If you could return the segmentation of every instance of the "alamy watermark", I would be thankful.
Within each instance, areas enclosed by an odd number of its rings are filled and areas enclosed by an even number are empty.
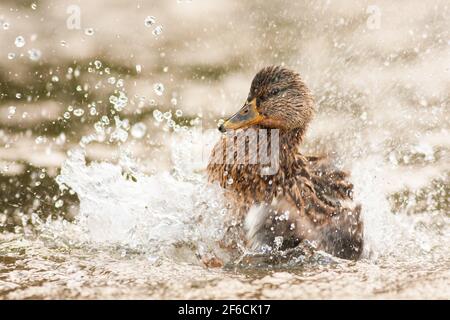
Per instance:
[[[260,175],[273,175],[277,173],[280,165],[280,141],[278,129],[260,129],[248,128],[244,130],[229,130],[225,133],[225,137],[219,141],[219,145],[214,148],[212,154],[205,151],[210,149],[205,147],[202,156],[206,156],[210,163],[220,165],[224,164],[229,165],[233,164],[244,165],[259,165]],[[202,131],[203,135],[206,133]]]

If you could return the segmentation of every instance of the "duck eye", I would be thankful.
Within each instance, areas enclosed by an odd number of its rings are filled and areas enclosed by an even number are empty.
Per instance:
[[[276,95],[281,91],[278,89],[274,89],[270,91],[270,95]]]
[[[242,112],[242,114],[247,114],[249,111],[248,107],[247,109],[246,107]]]

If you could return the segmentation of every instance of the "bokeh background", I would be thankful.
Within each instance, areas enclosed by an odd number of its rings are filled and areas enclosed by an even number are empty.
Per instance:
[[[304,152],[330,154],[342,165],[366,173],[356,186],[364,204],[364,179],[377,179],[379,185],[368,194],[378,191],[389,204],[390,214],[421,215],[437,217],[431,224],[440,233],[445,232],[450,212],[449,192],[450,170],[449,152],[450,148],[450,4],[446,0],[303,1],[171,0],[167,1],[81,0],[2,0],[0,6],[0,232],[21,234],[38,219],[63,217],[72,222],[78,213],[79,200],[76,194],[60,190],[55,179],[69,151],[101,127],[106,131],[106,140],[91,142],[87,149],[87,160],[117,162],[117,148],[126,146],[139,162],[140,170],[148,174],[171,169],[169,139],[180,130],[202,124],[205,129],[214,128],[219,119],[235,111],[245,100],[253,75],[262,67],[272,64],[285,65],[299,72],[315,95],[317,114],[308,134]],[[128,104],[123,108],[112,96],[120,97],[120,92],[126,94]],[[372,201],[368,206],[376,209],[378,202]],[[116,115],[125,123],[117,125]],[[113,134],[114,126],[122,129]],[[448,262],[448,254],[440,256]]]

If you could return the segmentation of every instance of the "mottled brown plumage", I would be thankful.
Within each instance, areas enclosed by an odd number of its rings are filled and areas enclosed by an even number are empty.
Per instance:
[[[303,156],[299,151],[306,129],[314,114],[314,101],[310,92],[298,74],[284,67],[272,66],[263,69],[254,77],[246,104],[240,111],[221,126],[221,131],[238,129],[245,133],[248,129],[279,129],[279,167],[273,175],[261,175],[261,164],[250,161],[249,154],[233,154],[234,162],[225,163],[226,145],[232,143],[244,143],[248,146],[255,141],[259,150],[262,140],[250,135],[247,139],[241,139],[225,134],[213,149],[208,169],[210,182],[217,182],[224,188],[233,208],[232,225],[238,227],[240,236],[245,239],[247,246],[255,248],[266,246],[286,248],[295,246],[305,239],[313,241],[318,248],[342,258],[355,259],[360,256],[363,244],[363,230],[360,215],[361,207],[352,202],[352,184],[347,181],[347,174],[337,169],[324,158]],[[269,152],[269,157],[274,158],[278,154]]]

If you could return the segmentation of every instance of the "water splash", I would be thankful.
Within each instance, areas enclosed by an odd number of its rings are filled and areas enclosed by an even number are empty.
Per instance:
[[[448,250],[442,245],[449,242],[449,219],[441,214],[432,215],[428,210],[422,214],[408,215],[403,212],[394,213],[388,199],[390,193],[389,182],[397,178],[400,173],[394,173],[390,170],[382,157],[378,155],[370,155],[355,162],[351,172],[355,188],[356,201],[361,202],[365,230],[364,257],[373,261],[380,259],[392,259],[396,261],[426,260],[436,251],[442,254],[442,250]]]
[[[63,187],[68,187],[79,195],[80,207],[76,232],[59,231],[59,236],[70,233],[71,241],[89,242],[96,245],[117,246],[142,250],[146,253],[158,256],[162,255],[191,262],[193,257],[211,254],[226,257],[225,253],[220,250],[218,243],[225,234],[223,226],[228,213],[222,190],[217,186],[207,183],[204,169],[208,158],[199,159],[199,155],[209,154],[204,146],[212,146],[217,137],[214,133],[206,134],[199,129],[193,129],[186,132],[172,134],[168,146],[171,156],[172,169],[151,175],[144,174],[129,150],[123,148],[119,148],[119,159],[117,163],[105,162],[87,163],[83,147],[71,151],[68,158],[62,167],[57,182]],[[390,178],[385,176],[389,170],[379,166],[385,162],[378,156],[369,156],[354,163],[352,170],[352,176],[355,187],[356,201],[362,203],[365,228],[365,247],[364,258],[374,261],[387,258],[402,259],[416,259],[432,254],[433,249],[445,244],[445,232],[441,235],[435,230],[430,230],[430,215],[412,217],[401,214],[393,214],[387,196],[386,181]]]
[[[68,187],[77,193],[80,201],[78,227],[82,227],[84,234],[78,235],[78,240],[87,241],[102,245],[116,245],[143,250],[147,253],[156,254],[166,254],[171,251],[175,256],[178,248],[189,248],[192,256],[210,253],[220,254],[217,243],[223,236],[222,224],[226,211],[222,194],[218,187],[209,185],[203,173],[194,171],[195,169],[187,154],[197,149],[191,144],[178,144],[174,139],[172,156],[174,169],[170,172],[163,171],[150,176],[140,172],[135,161],[126,150],[120,150],[120,159],[117,164],[105,162],[86,163],[85,149],[81,148],[69,151],[69,157],[62,167],[57,181],[63,188]]]

